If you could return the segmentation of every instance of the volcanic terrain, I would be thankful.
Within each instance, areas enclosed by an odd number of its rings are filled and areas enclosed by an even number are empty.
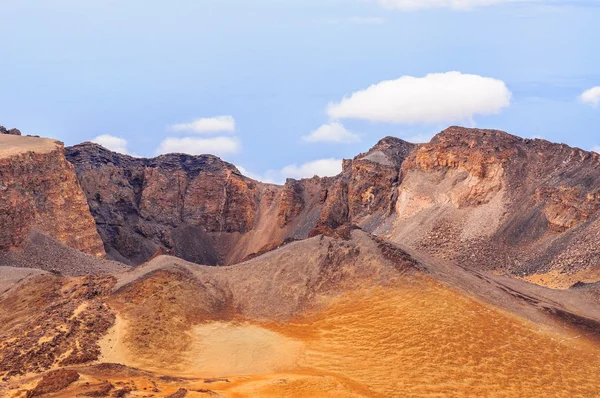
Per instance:
[[[600,397],[600,188],[600,155],[541,140],[526,140],[499,131],[450,127],[422,146],[388,136],[367,152],[345,162],[340,176],[287,181],[283,186],[262,183],[243,176],[236,167],[213,156],[164,155],[153,159],[132,158],[87,142],[64,150],[58,141],[0,133],[0,396],[13,397],[431,397]]]

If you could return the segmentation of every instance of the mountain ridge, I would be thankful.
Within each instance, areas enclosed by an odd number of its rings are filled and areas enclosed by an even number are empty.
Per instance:
[[[578,282],[596,282],[596,264],[577,262],[576,257],[592,259],[599,254],[586,239],[584,232],[600,230],[596,221],[600,207],[600,155],[539,139],[524,139],[499,130],[451,126],[433,137],[428,144],[412,144],[393,136],[383,137],[369,150],[343,162],[342,172],[337,176],[287,180],[284,185],[265,184],[243,176],[235,166],[212,156],[169,155],[143,160],[116,155],[89,144],[67,148],[67,158],[73,162],[93,213],[99,205],[95,191],[87,185],[99,186],[94,179],[117,166],[110,166],[101,157],[122,159],[144,165],[135,195],[151,192],[154,200],[170,204],[180,202],[171,218],[165,217],[166,204],[153,209],[149,202],[146,212],[129,208],[113,213],[120,207],[111,205],[111,212],[107,216],[95,214],[98,225],[119,225],[119,217],[137,212],[137,217],[124,235],[100,231],[110,254],[112,241],[134,241],[148,246],[144,254],[134,255],[133,264],[142,263],[161,248],[177,256],[185,250],[175,248],[181,238],[175,231],[181,227],[205,252],[185,259],[195,262],[213,264],[232,264],[291,240],[303,239],[321,233],[335,235],[338,228],[355,225],[365,230],[440,257],[467,263],[472,266],[534,278],[540,284],[538,276],[552,273],[566,274],[569,282],[547,281],[563,287]],[[197,189],[188,188],[199,174],[192,175],[182,166],[191,163],[212,180],[204,190],[222,192],[205,199],[223,206],[215,208],[205,208],[203,217],[198,218],[185,211],[187,200],[197,209],[203,194]],[[127,262],[131,255],[126,249],[114,258]],[[161,185],[178,192],[174,198],[160,190]],[[575,254],[569,241],[587,241],[578,245]],[[186,175],[175,188],[171,182],[182,178],[181,173]],[[186,249],[193,245],[188,242],[182,242]],[[121,174],[133,173],[125,167]]]
[[[74,169],[78,185],[71,188],[75,195],[81,186],[108,258],[132,265],[141,264],[159,253],[168,253],[196,263],[211,265],[234,264],[289,242],[320,234],[342,236],[355,227],[441,258],[459,262],[475,268],[510,274],[549,286],[565,288],[580,282],[592,283],[600,280],[599,250],[595,246],[593,236],[600,234],[600,155],[544,140],[521,138],[499,130],[466,128],[453,126],[434,136],[428,144],[412,144],[393,136],[383,137],[369,150],[343,162],[342,172],[338,176],[287,180],[283,185],[266,184],[244,176],[234,165],[212,155],[167,154],[147,159],[118,154],[90,142],[64,148],[67,164]],[[44,140],[36,138],[2,135],[13,140]],[[26,227],[18,243],[26,236]]]
[[[64,149],[57,141],[11,136],[20,145],[4,146],[9,167],[0,168],[1,182],[10,188],[0,191],[0,204],[12,214],[23,209],[41,211],[39,218],[25,218],[20,230],[8,223],[7,236],[19,238],[0,251],[0,392],[15,398],[49,393],[56,398],[79,396],[266,396],[343,396],[366,397],[407,395],[414,396],[596,396],[600,390],[596,376],[600,364],[600,248],[600,214],[596,203],[600,172],[596,155],[561,145],[523,139],[498,131],[451,127],[426,144],[417,145],[387,136],[369,150],[343,162],[342,173],[333,177],[287,180],[284,185],[265,184],[242,176],[236,167],[215,157],[172,154],[147,160],[116,154],[92,143]],[[109,261],[81,252],[76,239],[91,233],[104,245]],[[54,233],[53,226],[66,226],[62,234]],[[11,201],[17,194],[32,201]]]

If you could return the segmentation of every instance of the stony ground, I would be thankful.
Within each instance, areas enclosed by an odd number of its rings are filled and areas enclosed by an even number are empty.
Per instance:
[[[599,313],[593,285],[567,291],[554,291],[509,278],[471,271],[417,252],[409,254],[400,247],[355,229],[346,240],[319,236],[293,243],[233,267],[204,267],[163,255],[138,268],[112,275],[69,277],[40,273],[19,279],[0,296],[0,364],[4,379],[0,394],[9,397],[45,396],[59,398],[78,396],[115,397],[198,397],[215,396],[408,397],[473,396],[508,397],[586,397],[600,394],[597,376],[600,366]]]

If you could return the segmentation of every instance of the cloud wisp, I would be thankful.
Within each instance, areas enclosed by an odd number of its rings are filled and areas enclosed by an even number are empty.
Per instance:
[[[114,136],[107,134],[103,134],[105,135],[100,135],[92,139],[91,142],[98,144],[109,150],[123,154],[130,155],[128,148],[128,143],[126,139],[119,137]]]
[[[167,137],[160,144],[156,151],[157,154],[179,153],[183,153],[191,155],[202,155],[209,154],[221,157],[229,155],[235,155],[241,151],[241,142],[237,137],[227,136],[223,136],[224,133],[234,133],[236,130],[236,122],[234,116],[215,116],[217,117],[203,118],[196,119],[190,122],[176,124],[169,126],[167,130],[173,133],[182,133],[185,137]],[[222,134],[209,138],[199,137],[196,135],[210,135],[212,134]]]
[[[600,86],[596,86],[585,91],[581,94],[579,98],[581,102],[587,105],[594,107],[598,107],[599,104],[600,106]]]
[[[510,105],[512,94],[503,81],[488,77],[457,72],[429,74],[422,78],[409,76],[404,76],[394,80],[383,81],[347,96],[337,103],[330,103],[326,112],[333,119],[360,119],[369,121],[405,124],[428,124],[460,122],[472,122],[475,115],[485,115],[496,114]]]
[[[279,184],[283,184],[287,178],[292,178],[296,179],[309,178],[316,176],[323,177],[329,177],[338,175],[342,170],[343,159],[327,158],[310,161],[299,165],[295,164],[288,165],[279,170],[269,170],[263,174],[255,173],[251,172],[247,169],[241,166],[236,166],[242,174],[250,178],[267,183]]]
[[[342,124],[335,122],[323,125],[309,134],[302,137],[303,141],[314,143],[315,142],[323,142],[346,143],[355,143],[360,141],[360,137],[358,134],[348,131]]]
[[[342,159],[329,158],[327,159],[321,159],[307,162],[303,164],[299,165],[294,164],[286,166],[281,170],[281,174],[286,177],[296,178],[296,179],[312,177],[316,175],[322,177],[338,175],[342,170]]]
[[[231,133],[236,131],[236,123],[233,116],[216,116],[218,117],[204,118],[197,119],[191,122],[174,124],[168,127],[168,131],[172,132],[181,133],[209,134],[214,133]]]
[[[433,8],[448,8],[458,10],[467,10],[479,7],[488,6],[511,3],[538,2],[540,0],[481,0],[374,0],[385,8],[402,10],[403,11],[410,11]]]
[[[230,137],[220,137],[208,138],[188,137],[181,138],[173,137],[168,137],[161,142],[157,150],[157,154],[178,153],[183,153],[193,155],[213,154],[211,155],[221,156],[237,154],[241,149],[241,144],[238,139]]]

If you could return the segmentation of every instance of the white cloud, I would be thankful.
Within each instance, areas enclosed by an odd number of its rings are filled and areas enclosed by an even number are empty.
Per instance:
[[[393,8],[406,11],[431,8],[448,8],[462,10],[466,10],[482,6],[489,6],[497,4],[536,1],[534,0],[376,0],[381,6],[388,8]]]
[[[342,159],[328,158],[330,159],[323,159],[312,161],[299,165],[299,166],[295,164],[286,166],[280,171],[283,176],[299,179],[302,178],[309,178],[317,175],[321,177],[330,176],[334,176],[338,174],[342,171]]]
[[[428,143],[432,138],[435,134],[436,133],[423,133],[425,134],[420,134],[411,136],[404,138],[403,139],[408,142],[413,143],[421,144],[422,143]]]
[[[595,146],[591,149],[592,151],[597,153],[600,154],[600,145],[596,145],[598,146]]]
[[[106,134],[95,137],[91,141],[104,147],[114,152],[117,152],[123,154],[129,154],[128,149],[128,143],[126,139]]]
[[[272,172],[268,172],[263,175],[258,174],[253,172],[242,166],[236,165],[236,166],[241,173],[245,176],[255,180],[267,183],[277,183],[277,182],[273,177],[275,176],[269,175],[273,173]]]
[[[584,103],[591,106],[596,107],[600,104],[600,86],[596,86],[585,91],[580,95],[579,99]]]
[[[269,170],[262,174],[254,173],[241,166],[236,166],[242,174],[250,178],[267,183],[283,184],[287,178],[301,179],[304,178],[310,178],[316,175],[322,177],[335,176],[342,172],[342,159],[336,159],[331,158],[327,159],[323,159],[307,162],[300,165],[294,164],[283,167],[281,170]]]
[[[430,74],[422,78],[404,76],[394,80],[383,81],[366,89],[358,91],[336,103],[330,103],[327,112],[333,119],[360,119],[378,122],[403,123],[407,124],[465,122],[472,124],[474,115],[498,114],[503,108],[510,106],[511,93],[502,80],[456,72]]]
[[[236,138],[226,137],[204,138],[189,137],[179,138],[169,137],[162,141],[157,150],[157,154],[176,153],[184,153],[193,155],[210,154],[220,156],[235,154],[239,152],[241,148],[241,144]]]
[[[204,134],[209,133],[230,132],[234,132],[236,128],[235,119],[231,116],[219,116],[211,118],[200,118],[188,123],[181,123],[172,125],[168,127],[168,130],[172,132],[182,132]]]
[[[351,143],[360,141],[360,136],[347,130],[342,124],[333,122],[335,123],[326,124],[321,126],[316,130],[310,133],[309,135],[302,137],[303,140],[309,142],[328,142],[347,143]]]

